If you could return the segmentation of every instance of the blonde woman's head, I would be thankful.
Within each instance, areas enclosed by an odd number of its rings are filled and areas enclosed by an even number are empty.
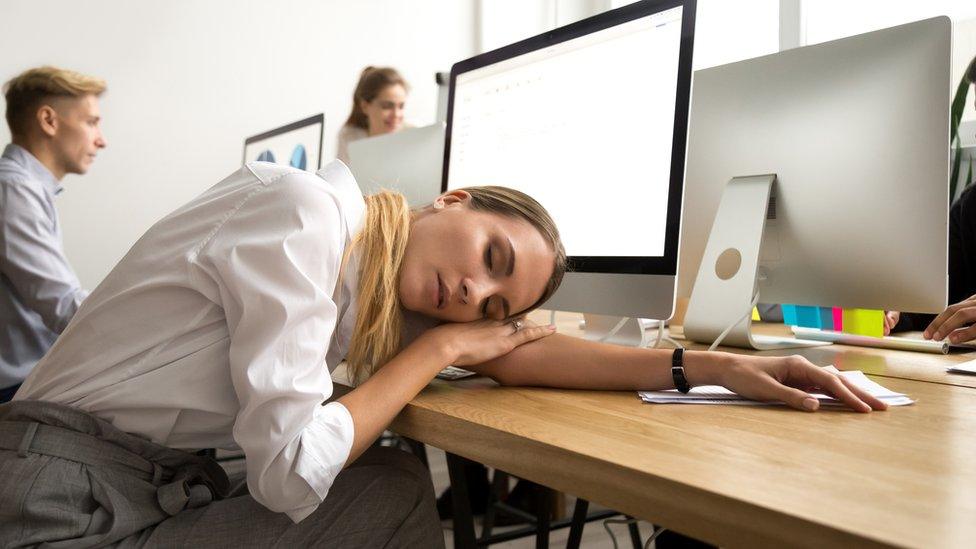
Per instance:
[[[534,200],[523,193],[505,187],[473,187],[449,192],[439,197],[429,206],[415,213],[399,278],[400,301],[405,308],[442,320],[455,322],[470,321],[483,318],[504,319],[519,315],[536,307],[553,293],[561,280],[567,263],[558,232],[548,213]]]
[[[539,306],[556,291],[567,267],[566,255],[554,222],[544,208],[528,195],[505,187],[485,186],[455,190],[438,197],[431,205],[409,212],[402,196],[395,193],[383,193],[367,197],[367,223],[357,242],[361,256],[358,320],[348,360],[354,379],[361,379],[390,359],[398,351],[402,319],[401,308],[448,322],[464,322],[487,318],[502,320],[523,314]]]

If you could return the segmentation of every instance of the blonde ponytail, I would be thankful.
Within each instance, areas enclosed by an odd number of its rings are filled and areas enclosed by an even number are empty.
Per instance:
[[[365,197],[367,212],[364,227],[355,240],[353,248],[359,255],[359,279],[357,317],[354,333],[346,359],[350,379],[357,384],[369,377],[375,369],[389,361],[399,350],[403,320],[398,293],[399,275],[408,239],[411,215],[405,198],[399,193],[384,191]]]

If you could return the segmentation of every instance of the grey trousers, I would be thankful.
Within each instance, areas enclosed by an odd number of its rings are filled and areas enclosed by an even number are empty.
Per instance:
[[[390,448],[372,448],[347,467],[337,477],[325,501],[308,517],[296,525],[285,515],[269,511],[247,494],[231,494],[231,484],[218,465],[208,458],[166,448],[114,428],[111,424],[74,408],[44,402],[18,401],[0,406],[0,547],[78,548],[83,547],[350,547],[403,547],[436,548],[445,546],[435,507],[433,487],[427,470],[410,454]]]

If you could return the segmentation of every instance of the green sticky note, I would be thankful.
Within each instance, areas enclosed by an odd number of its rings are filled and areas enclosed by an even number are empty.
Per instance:
[[[884,333],[884,312],[881,310],[857,309],[848,309],[844,308],[842,316],[842,328],[845,333],[875,337],[883,337]]]

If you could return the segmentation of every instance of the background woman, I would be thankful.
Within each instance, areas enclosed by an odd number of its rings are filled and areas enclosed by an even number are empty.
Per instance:
[[[356,140],[398,131],[404,126],[404,109],[409,87],[404,78],[392,67],[375,67],[369,66],[363,70],[353,94],[352,108],[349,117],[337,135],[337,158],[349,165],[348,144]]]
[[[436,547],[443,544],[428,474],[411,455],[387,448],[367,448],[395,416],[442,368],[455,363],[481,372],[503,383],[605,389],[660,389],[673,387],[670,351],[621,348],[552,334],[553,327],[522,327],[520,316],[544,302],[558,288],[566,258],[552,219],[538,203],[522,193],[499,187],[479,187],[447,192],[428,207],[410,212],[402,196],[388,192],[363,198],[349,171],[338,161],[313,174],[263,162],[248,165],[152,226],[88,298],[51,351],[35,369],[11,403],[0,407],[0,508],[8,519],[0,524],[0,546],[22,546],[53,540],[84,546],[124,541],[139,545],[295,545]],[[690,384],[720,384],[751,398],[782,401],[798,409],[815,410],[818,402],[803,391],[816,388],[836,396],[856,410],[884,409],[884,404],[799,357],[757,358],[720,353],[686,352],[685,373]],[[212,447],[241,448],[247,454],[245,483],[231,483],[215,463],[186,451]],[[333,402],[330,373],[345,358],[358,386]]]

